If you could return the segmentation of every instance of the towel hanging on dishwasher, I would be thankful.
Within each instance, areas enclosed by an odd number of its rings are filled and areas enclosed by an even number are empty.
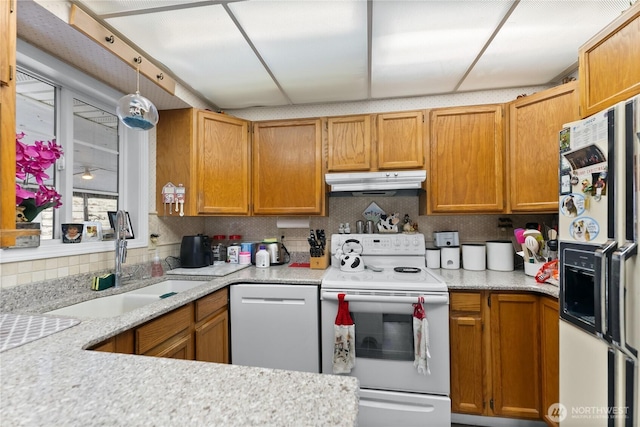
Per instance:
[[[342,293],[338,295],[338,310],[334,327],[334,336],[333,373],[337,374],[350,373],[355,364],[355,325],[349,313],[348,303],[345,299],[345,294]]]
[[[414,309],[413,320],[414,348],[414,365],[417,369],[418,373],[425,375],[430,374],[428,359],[430,358],[429,343],[429,334],[427,317],[422,304],[423,300],[421,296],[419,302],[413,304]]]

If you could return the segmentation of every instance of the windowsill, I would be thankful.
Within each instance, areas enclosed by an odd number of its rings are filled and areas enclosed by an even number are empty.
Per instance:
[[[27,261],[78,255],[115,251],[115,240],[107,241],[78,243],[76,244],[64,244],[57,240],[47,240],[41,242],[40,246],[36,248],[9,248],[0,250],[0,264],[11,262],[16,262]],[[148,243],[141,238],[127,240],[129,249],[146,247]]]

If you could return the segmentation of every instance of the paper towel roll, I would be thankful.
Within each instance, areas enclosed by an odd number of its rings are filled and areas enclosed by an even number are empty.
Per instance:
[[[476,271],[485,270],[486,266],[486,248],[484,244],[474,243],[476,244],[462,244],[462,265],[465,270],[474,270]]]
[[[308,229],[310,226],[310,221],[309,217],[278,217],[276,222],[277,228],[282,229],[296,229],[294,228]]]
[[[502,271],[514,271],[514,249],[511,241],[507,240],[491,240],[486,242],[487,254],[487,267],[489,270]]]

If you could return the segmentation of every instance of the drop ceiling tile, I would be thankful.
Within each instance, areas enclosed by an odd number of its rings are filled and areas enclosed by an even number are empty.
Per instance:
[[[160,8],[168,8],[178,6],[186,6],[190,4],[196,4],[204,2],[210,2],[210,0],[79,0],[80,3],[97,15],[104,15],[135,12],[142,10]]]
[[[511,5],[511,2],[501,1],[373,1],[373,12],[372,85],[371,93],[374,98],[409,96],[425,94],[443,93],[452,91],[480,51]]]
[[[228,6],[285,92],[294,103],[341,101],[366,98],[368,89],[367,74],[367,3],[362,1],[344,1],[340,2],[314,1],[296,2],[276,1],[254,2],[235,2]]]
[[[578,47],[585,43],[629,6],[627,0],[586,1],[556,1],[522,0],[463,83],[458,88],[463,91],[547,84],[578,62]]]
[[[240,108],[250,106],[287,104],[286,100],[221,5],[210,5],[201,7],[139,15],[125,16],[106,19],[106,22],[130,40],[135,40],[136,45],[166,67],[210,101],[222,108]]]

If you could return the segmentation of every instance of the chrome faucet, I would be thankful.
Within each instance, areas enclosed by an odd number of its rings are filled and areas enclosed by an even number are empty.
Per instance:
[[[127,248],[126,233],[127,231],[125,213],[123,210],[118,210],[116,214],[115,225],[114,223],[116,237],[115,250],[115,287],[117,288],[121,285],[122,273],[122,264],[126,262]]]

